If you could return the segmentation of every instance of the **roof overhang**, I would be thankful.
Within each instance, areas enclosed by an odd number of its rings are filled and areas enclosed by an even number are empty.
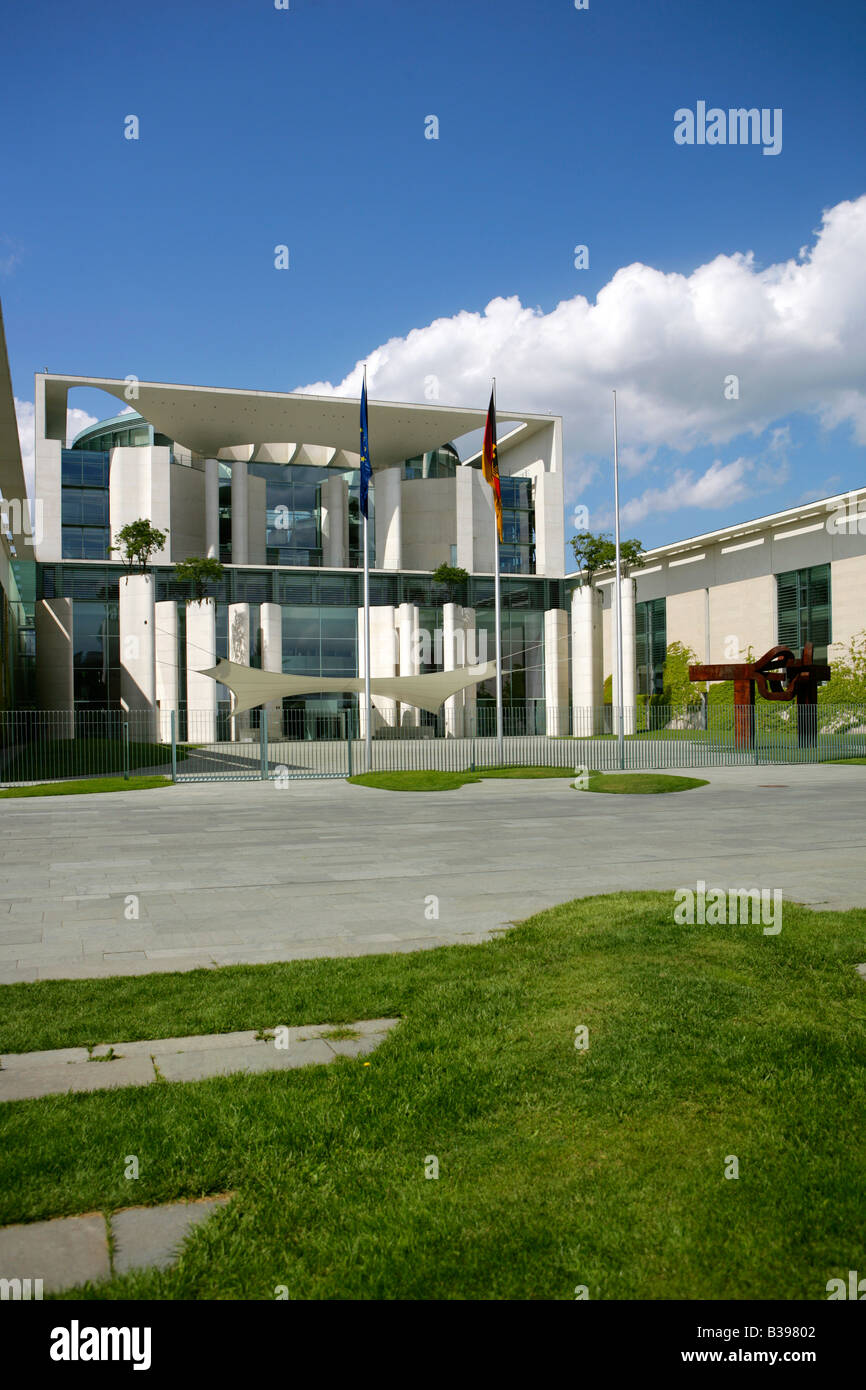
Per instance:
[[[7,502],[18,498],[23,506],[27,495],[20,450],[20,446],[2,314],[0,307],[0,491]]]
[[[102,390],[133,407],[159,432],[200,456],[215,457],[228,448],[292,441],[329,446],[338,452],[357,453],[359,446],[359,399],[352,397],[310,395],[302,392],[282,393],[135,381],[135,396],[130,398],[130,382],[116,379],[39,374],[44,387],[46,438],[66,440],[67,391],[76,387]],[[369,400],[370,448],[374,470],[391,466],[432,450],[485,425],[487,410]],[[498,419],[520,424],[549,424],[552,417],[497,411]]]

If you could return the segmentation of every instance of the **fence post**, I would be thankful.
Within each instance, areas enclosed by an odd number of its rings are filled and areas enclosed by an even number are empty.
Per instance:
[[[264,781],[268,781],[268,747],[267,724],[267,714],[266,707],[262,706],[260,713],[260,779]]]
[[[129,780],[129,727],[128,720],[123,720],[123,757],[124,769],[123,774],[124,780]]]
[[[342,714],[343,734],[347,742],[347,750],[348,770],[347,775],[350,779],[353,774],[352,730],[349,724],[347,712],[343,710]]]
[[[171,779],[174,784],[177,780],[177,743],[176,712],[173,708],[170,712],[171,757]]]

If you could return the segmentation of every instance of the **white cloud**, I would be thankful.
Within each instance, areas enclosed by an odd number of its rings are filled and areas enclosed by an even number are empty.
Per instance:
[[[638,497],[625,502],[620,510],[622,524],[630,526],[642,521],[650,514],[665,514],[685,508],[715,509],[743,499],[752,491],[747,477],[755,466],[749,459],[739,458],[726,465],[716,459],[703,474],[696,476],[689,470],[678,470],[673,479],[665,488],[648,488]]]
[[[34,497],[34,480],[35,462],[34,457],[35,415],[33,402],[19,400],[16,396],[15,407],[23,470],[29,497]],[[80,431],[97,422],[97,418],[78,408],[72,408],[67,410],[67,447]]]
[[[441,403],[484,407],[495,374],[499,407],[563,414],[569,503],[580,500],[580,490],[591,477],[592,462],[611,454],[611,388],[617,387],[623,474],[645,470],[663,445],[684,453],[702,444],[718,447],[744,434],[758,437],[776,421],[798,412],[814,415],[824,429],[847,423],[860,443],[866,442],[866,196],[826,210],[813,243],[789,260],[761,268],[751,252],[721,255],[684,276],[636,262],[617,271],[592,303],[579,294],[547,312],[522,306],[517,297],[493,299],[481,313],[463,311],[386,342],[367,355],[368,387],[372,398],[422,401],[427,377],[438,376]],[[678,481],[644,494],[675,501],[681,486],[698,506],[722,505],[748,493],[747,469],[741,458],[730,464],[715,463],[700,478],[684,472]],[[322,381],[300,389],[321,394],[359,394],[362,369],[360,362],[337,386]],[[738,376],[739,399],[725,399],[725,378]]]

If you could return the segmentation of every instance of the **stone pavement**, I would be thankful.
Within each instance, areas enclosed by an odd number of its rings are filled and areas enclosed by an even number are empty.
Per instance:
[[[152,1084],[157,1081],[192,1081],[220,1075],[276,1071],[332,1062],[339,1056],[354,1058],[372,1053],[399,1019],[377,1019],[336,1026],[325,1024],[264,1031],[266,1036],[251,1031],[140,1041],[87,1048],[70,1048],[5,1055],[0,1060],[0,1102],[67,1093]],[[354,1037],[330,1037],[333,1032],[354,1032]]]
[[[482,941],[527,915],[574,897],[628,889],[671,889],[703,881],[718,886],[782,888],[785,898],[838,909],[866,905],[866,766],[760,766],[693,769],[710,787],[663,797],[623,797],[574,792],[568,780],[487,780],[447,793],[390,793],[329,781],[188,784],[154,791],[0,801],[0,982],[137,974],[236,963],[404,951],[452,943]]]
[[[167,1268],[177,1259],[181,1245],[192,1229],[230,1200],[230,1194],[188,1202],[179,1202],[157,1207],[129,1208],[107,1217],[100,1213],[11,1226],[0,1230],[0,1281],[22,1281],[22,1288],[4,1286],[3,1298],[33,1298],[129,1272],[137,1268]],[[109,1235],[114,1247],[112,1256]]]

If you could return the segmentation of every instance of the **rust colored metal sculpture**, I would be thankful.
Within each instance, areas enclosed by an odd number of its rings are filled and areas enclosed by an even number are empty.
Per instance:
[[[694,681],[732,681],[735,712],[735,747],[750,748],[754,746],[755,728],[755,687],[766,701],[797,702],[798,741],[801,745],[814,744],[817,738],[817,691],[819,682],[830,679],[830,665],[815,663],[813,659],[813,643],[805,643],[801,659],[785,646],[775,646],[754,662],[693,665],[689,667],[689,680]]]

